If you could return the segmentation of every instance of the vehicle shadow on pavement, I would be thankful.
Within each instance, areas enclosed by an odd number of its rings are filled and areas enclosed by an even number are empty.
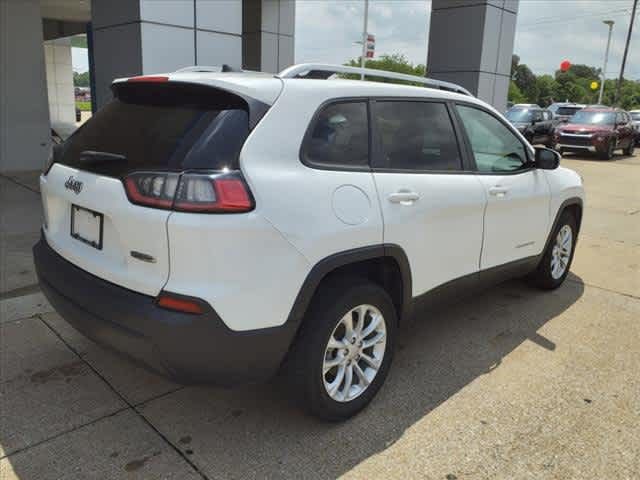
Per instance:
[[[371,456],[383,451],[399,439],[405,431],[478,377],[499,369],[503,358],[526,341],[531,341],[552,355],[556,347],[555,343],[538,332],[542,326],[565,311],[583,295],[584,285],[579,277],[572,274],[561,288],[551,292],[538,291],[519,281],[508,282],[448,308],[417,314],[418,321],[399,333],[396,357],[386,383],[370,406],[355,418],[343,423],[324,423],[304,414],[294,406],[281,378],[267,385],[228,390],[203,387],[191,387],[145,405],[139,410],[167,438],[185,452],[199,469],[207,475],[225,478],[267,477],[310,478],[338,477]]]

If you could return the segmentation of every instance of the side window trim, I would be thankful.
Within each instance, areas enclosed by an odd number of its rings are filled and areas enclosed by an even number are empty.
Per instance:
[[[371,134],[373,138],[370,153],[370,163],[372,171],[378,173],[406,173],[423,175],[428,174],[450,174],[454,175],[474,173],[472,166],[468,161],[467,154],[463,144],[461,134],[451,108],[450,103],[447,99],[442,99],[426,97],[371,97],[369,108],[370,121],[369,125]],[[380,134],[377,122],[373,115],[376,102],[391,102],[389,101],[404,102],[429,103],[439,103],[444,105],[452,125],[461,160],[460,170],[428,170],[406,169],[394,168],[386,164],[384,158]]]
[[[490,111],[475,103],[460,101],[452,101],[452,107],[455,112],[457,121],[459,122],[462,134],[466,147],[474,166],[474,173],[478,175],[516,175],[529,172],[535,169],[535,168],[532,164],[531,154],[529,145],[525,143],[515,134],[516,130],[512,126]],[[500,172],[486,172],[480,171],[477,167],[470,140],[456,106],[458,105],[477,109],[491,116],[513,133],[515,138],[523,145],[526,156],[527,156],[526,161],[530,166],[526,168],[519,170]]]
[[[339,97],[327,100],[318,106],[307,126],[304,136],[302,138],[298,152],[298,159],[304,165],[310,168],[318,170],[341,171],[366,172],[371,172],[372,156],[372,125],[370,101],[369,97]],[[368,156],[367,165],[358,166],[340,165],[324,165],[306,160],[303,154],[304,147],[311,136],[321,113],[330,106],[343,103],[365,103],[367,120],[368,142]]]
[[[447,106],[451,115],[456,133],[459,140],[465,170],[466,172],[476,174],[478,171],[470,141],[458,112],[455,101],[448,101]]]

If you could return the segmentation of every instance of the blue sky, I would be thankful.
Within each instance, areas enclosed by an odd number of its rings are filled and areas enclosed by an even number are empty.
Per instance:
[[[555,72],[562,60],[567,59],[574,63],[582,63],[599,67],[602,65],[608,30],[601,20],[610,19],[615,21],[607,75],[610,79],[618,75],[630,18],[632,0],[520,0],[514,52],[538,74]],[[335,63],[343,63],[359,55],[361,47],[352,43],[360,38],[363,20],[363,0],[296,0],[296,26],[295,55],[297,63],[317,61]],[[370,0],[369,32],[376,35],[376,54],[391,53],[402,53],[415,63],[426,63],[428,34],[431,0]],[[640,79],[640,21],[637,20],[632,38],[625,74],[627,78]],[[87,71],[86,50],[72,49],[74,70]]]

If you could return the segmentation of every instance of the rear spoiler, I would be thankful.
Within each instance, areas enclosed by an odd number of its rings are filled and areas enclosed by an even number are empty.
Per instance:
[[[249,113],[249,125],[250,131],[254,128],[270,108],[270,105],[249,96],[217,86],[207,85],[202,83],[170,80],[167,76],[138,76],[114,81],[111,86],[114,97],[128,103],[142,103],[156,105],[196,105],[214,109],[228,109],[232,107],[243,109]]]

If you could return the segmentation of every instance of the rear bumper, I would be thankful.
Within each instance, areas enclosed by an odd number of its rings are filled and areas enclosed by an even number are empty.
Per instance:
[[[154,298],[134,292],[101,279],[75,266],[56,253],[47,243],[44,235],[33,249],[35,265],[42,290],[57,312],[70,324],[85,336],[162,374],[182,383],[211,383],[225,385],[264,381],[276,372],[286,353],[295,333],[295,327],[289,322],[280,327],[238,332],[229,329],[210,306],[202,316],[170,311],[157,307]]]

